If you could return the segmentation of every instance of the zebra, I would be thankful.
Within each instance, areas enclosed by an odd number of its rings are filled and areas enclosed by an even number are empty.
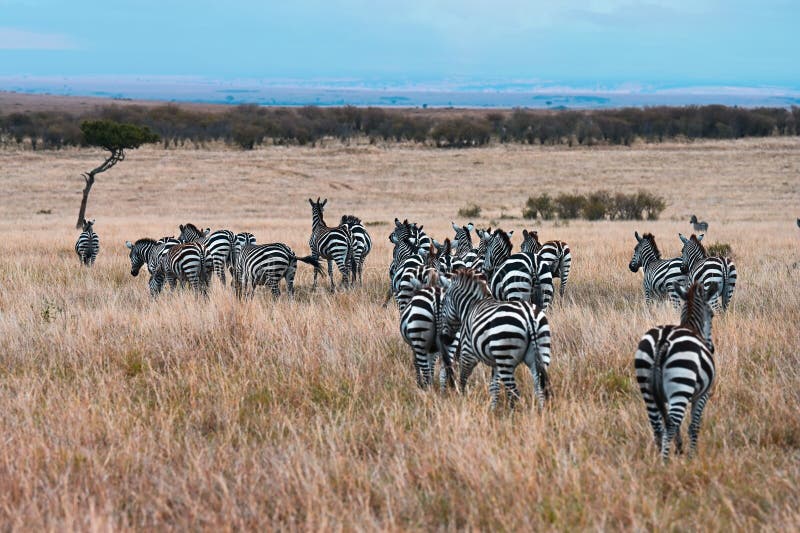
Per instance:
[[[536,253],[544,260],[551,264],[551,271],[554,278],[558,277],[560,281],[559,295],[563,297],[570,271],[572,259],[570,247],[565,241],[555,240],[546,241],[544,244],[540,243],[538,237],[538,232],[523,230],[523,242],[521,246],[521,251]]]
[[[208,268],[205,247],[201,242],[189,242],[175,245],[170,248],[164,253],[159,253],[156,269],[150,282],[151,291],[156,295],[160,293],[166,280],[173,288],[178,280],[182,283],[188,282],[193,290],[206,293],[208,285]]]
[[[464,226],[458,227],[452,220],[451,223],[452,227],[455,232],[454,240],[457,241],[456,254],[455,254],[457,258],[462,258],[473,251],[471,232],[474,230],[474,226],[471,222]]]
[[[409,240],[406,236],[398,247],[398,265],[392,277],[391,291],[399,310],[402,314],[416,287],[413,280],[425,280],[432,272],[438,272],[438,262],[435,249],[431,253],[427,253]]]
[[[689,282],[701,281],[707,292],[713,282],[720,287],[719,293],[712,302],[715,311],[726,310],[733,295],[737,279],[737,272],[734,262],[726,257],[709,257],[701,242],[705,234],[698,236],[693,234],[688,239],[681,234],[678,235],[683,244],[682,253],[682,270],[687,273]]]
[[[434,238],[433,242],[434,246],[429,257],[435,258],[435,263],[434,265],[441,273],[446,274],[452,272],[453,263],[455,259],[452,253],[453,244],[448,237],[443,243],[439,243]]]
[[[363,285],[363,266],[367,256],[371,252],[372,242],[371,237],[362,223],[361,219],[352,215],[343,215],[340,224],[348,227],[352,235],[353,241],[353,254],[351,272],[353,285],[356,281],[357,276],[359,285]]]
[[[82,264],[86,266],[92,266],[99,252],[99,238],[93,229],[93,225],[96,219],[88,220],[83,220],[83,229],[78,238],[75,245],[75,250]]]
[[[485,230],[481,229],[474,229],[479,238],[478,248],[474,248],[464,254],[454,259],[452,267],[454,271],[458,269],[467,268],[477,272],[483,272],[483,264],[486,251],[489,242],[492,236],[492,231],[490,227]]]
[[[208,234],[203,240],[206,250],[206,258],[210,261],[214,272],[220,279],[223,284],[225,283],[225,269],[232,264],[231,261],[232,253],[235,237],[232,231],[228,230],[217,230]]]
[[[401,222],[395,217],[395,228],[389,236],[389,241],[394,244],[393,255],[389,270],[389,280],[393,278],[396,268],[403,261],[398,256],[400,243],[406,238],[418,248],[423,253],[427,253],[430,251],[432,242],[429,236],[424,233],[422,225],[418,226],[414,223],[409,223],[407,219]]]
[[[327,199],[320,201],[319,197],[315,203],[310,197],[308,201],[312,209],[312,232],[309,243],[313,257],[327,260],[332,293],[335,289],[332,264],[335,261],[342,275],[342,287],[349,286],[353,252],[353,240],[350,230],[346,225],[333,228],[326,226],[323,217],[323,212]],[[318,272],[315,268],[312,290],[316,289]]]
[[[706,232],[708,229],[708,223],[704,221],[698,221],[696,215],[692,214],[689,222],[693,225],[693,230],[698,233],[702,231],[702,232]]]
[[[498,300],[531,302],[546,311],[553,299],[554,290],[552,274],[550,264],[535,254],[520,252],[510,256],[505,262],[496,269],[490,280],[491,293]]]
[[[178,240],[182,243],[203,241],[210,232],[210,228],[206,228],[205,230],[201,230],[191,223],[188,223],[184,225],[179,225],[180,232]]]
[[[443,339],[452,339],[456,331],[460,329],[459,352],[459,389],[464,390],[467,381],[477,362],[482,362],[493,368],[490,389],[492,409],[496,406],[500,384],[504,385],[509,403],[512,408],[519,394],[514,377],[514,370],[523,361],[530,370],[533,377],[535,396],[541,409],[550,390],[547,370],[550,362],[550,330],[547,318],[538,307],[522,301],[506,302],[493,299],[485,283],[480,276],[468,270],[456,272],[450,279],[442,278],[441,282],[446,289],[442,304],[443,326]]]
[[[683,286],[687,284],[687,277],[682,268],[682,258],[662,259],[654,237],[651,233],[645,233],[642,237],[635,231],[635,237],[637,241],[629,266],[631,272],[637,272],[641,266],[643,270],[643,288],[646,305],[653,304],[654,297],[668,297],[676,309],[680,307],[680,300],[671,288],[678,285]]]
[[[286,280],[287,290],[291,298],[294,296],[294,282],[298,261],[312,265],[316,273],[326,275],[318,259],[314,256],[297,257],[290,247],[282,243],[260,244],[246,244],[238,248],[236,254],[237,259],[235,265],[231,266],[230,270],[236,295],[240,298],[244,296],[253,297],[257,285],[268,285],[275,297],[280,295],[279,283],[282,278]]]
[[[491,279],[492,275],[496,269],[506,261],[511,255],[513,247],[510,239],[514,231],[506,232],[498,227],[488,240],[485,249],[483,265],[483,271],[486,275],[487,279]]]
[[[434,367],[437,356],[441,354],[443,363],[440,374],[440,386],[443,390],[448,382],[454,386],[453,371],[453,353],[457,340],[448,346],[442,342],[442,301],[444,290],[439,283],[439,276],[433,272],[426,285],[416,279],[413,283],[417,288],[400,316],[400,331],[404,340],[413,350],[417,385],[424,388],[432,384]]]
[[[717,297],[718,286],[712,282],[707,289],[700,283],[694,281],[688,289],[681,285],[675,285],[675,291],[683,302],[680,324],[653,327],[640,339],[634,359],[636,377],[647,411],[655,442],[664,460],[668,460],[670,443],[675,438],[678,454],[682,451],[680,427],[686,412],[687,404],[692,401],[691,418],[689,429],[691,454],[695,452],[702,413],[709,396],[709,391],[715,377],[715,369],[713,357],[714,347],[711,337],[711,326],[713,312],[710,302]]]
[[[251,233],[247,232],[242,232],[235,235],[231,251],[229,266],[234,266],[236,263],[238,251],[242,248],[247,245],[251,245],[256,244],[256,240],[255,236]]]

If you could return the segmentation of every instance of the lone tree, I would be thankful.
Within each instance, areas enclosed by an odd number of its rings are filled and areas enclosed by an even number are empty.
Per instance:
[[[105,120],[99,121],[85,121],[80,126],[85,144],[103,148],[111,153],[99,167],[81,175],[85,180],[85,185],[77,222],[75,228],[82,228],[89,194],[94,182],[96,175],[109,169],[118,162],[125,160],[125,149],[135,149],[146,143],[154,143],[160,140],[159,136],[145,127]]]

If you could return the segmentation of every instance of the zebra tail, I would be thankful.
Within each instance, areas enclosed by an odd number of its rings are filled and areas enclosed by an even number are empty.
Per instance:
[[[539,380],[539,384],[544,394],[545,401],[551,399],[552,391],[548,371],[542,356],[542,346],[540,346],[539,337],[542,325],[547,325],[546,318],[542,315],[541,321],[534,321],[533,324],[535,328],[527,349],[526,360],[530,355],[534,355],[534,362]]]
[[[663,379],[663,362],[668,346],[666,342],[662,341],[658,348],[654,360],[650,380],[650,386],[654,400],[662,416],[662,423],[665,431],[668,418],[667,405],[667,399],[665,395]]]
[[[317,274],[321,274],[324,277],[326,277],[326,272],[322,267],[317,257],[313,255],[309,255],[302,257],[296,257],[297,260],[313,266],[314,270]]]
[[[733,294],[737,278],[736,268],[733,262],[726,260],[726,271],[723,280],[724,283],[721,289],[722,293],[721,293],[723,309],[727,309]]]

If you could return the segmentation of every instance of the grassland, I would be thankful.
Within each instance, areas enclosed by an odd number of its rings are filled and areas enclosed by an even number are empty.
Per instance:
[[[0,524],[9,529],[412,529],[575,529],[788,530],[800,528],[800,265],[800,232],[794,222],[800,208],[800,140],[774,139],[593,149],[498,147],[466,151],[374,146],[277,147],[250,152],[141,149],[97,180],[87,210],[101,239],[101,253],[93,270],[81,268],[73,250],[82,172],[94,166],[103,154],[83,149],[56,152],[0,151],[0,234]],[[420,221],[439,240],[449,235],[459,207],[475,202],[484,209],[476,223],[518,230],[536,227],[543,238],[560,238],[572,244],[574,263],[567,296],[552,309],[554,400],[541,415],[532,409],[530,376],[518,371],[524,402],[515,412],[488,412],[487,369],[477,371],[464,397],[416,388],[409,351],[399,336],[397,310],[382,307],[391,250],[387,238],[394,216]],[[677,320],[669,306],[644,307],[640,275],[628,272],[635,231],[653,231],[665,256],[679,253],[678,231],[689,233],[692,212],[711,223],[706,242],[730,242],[740,275],[732,309],[714,321],[719,376],[704,421],[697,458],[679,457],[664,467],[657,456],[633,375],[632,358],[638,338],[649,326]],[[299,265],[297,300],[273,299],[263,292],[252,301],[241,303],[217,283],[206,301],[186,292],[167,293],[153,302],[142,277],[132,279],[124,240],[175,234],[179,222],[253,232],[261,242],[285,241],[299,253],[307,252],[311,196],[328,197],[328,221],[354,212],[368,222],[374,241],[363,288],[345,293],[309,292],[311,268]],[[528,195],[540,192],[647,189],[664,196],[670,204],[659,222],[531,223],[517,218]]]

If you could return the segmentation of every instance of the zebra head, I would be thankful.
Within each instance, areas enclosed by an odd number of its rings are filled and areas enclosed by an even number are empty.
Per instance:
[[[441,285],[446,289],[442,305],[442,313],[444,320],[443,335],[451,340],[460,327],[469,310],[475,302],[491,296],[485,280],[481,275],[468,270],[459,270],[448,279],[444,277],[440,278]]]
[[[650,261],[660,259],[661,255],[656,244],[654,236],[650,233],[646,233],[641,237],[636,230],[635,235],[637,240],[637,244],[634,249],[633,255],[629,264],[629,269],[633,272],[637,272],[639,268],[647,265]]]
[[[688,273],[696,262],[708,256],[701,242],[704,236],[704,233],[697,236],[693,234],[688,239],[679,233],[679,237],[683,244],[681,259],[681,270],[684,274]]]
[[[84,218],[83,225],[83,231],[86,232],[93,232],[93,224],[95,223],[95,219],[89,220],[85,220]]]
[[[491,278],[491,273],[503,263],[509,256],[512,250],[512,244],[509,238],[513,235],[513,231],[506,232],[498,228],[490,238],[487,244],[484,260],[484,270]]]
[[[198,227],[191,223],[179,225],[180,233],[178,239],[181,243],[193,242],[203,240],[210,232],[210,228],[207,228],[201,231]]]
[[[158,244],[152,239],[145,238],[137,240],[134,244],[130,241],[126,241],[126,247],[130,250],[129,255],[131,263],[131,275],[135,277],[138,276],[141,267],[147,263],[152,250]]]
[[[689,222],[693,224],[698,222],[696,215],[692,214],[690,218]]]
[[[455,236],[454,240],[458,242],[457,249],[459,255],[462,255],[472,250],[472,240],[471,233],[474,229],[474,225],[469,222],[466,226],[458,227],[452,220],[451,222],[452,227],[455,232]]]
[[[683,284],[673,283],[672,290],[684,301],[681,311],[681,326],[695,330],[704,340],[710,351],[714,353],[714,345],[711,337],[712,321],[714,314],[711,302],[716,298],[719,291],[718,283],[711,283],[707,289],[702,283],[694,282],[688,289]]]
[[[541,244],[539,240],[537,231],[529,231],[523,228],[523,241],[521,245],[521,251],[529,253],[536,253],[541,248]]]

